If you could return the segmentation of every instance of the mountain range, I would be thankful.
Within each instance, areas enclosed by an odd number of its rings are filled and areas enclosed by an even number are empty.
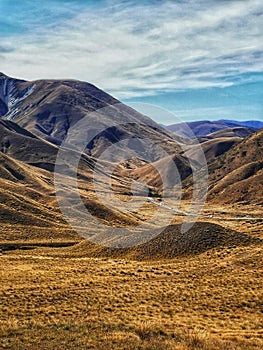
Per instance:
[[[209,187],[208,200],[212,203],[249,203],[262,204],[263,182],[263,165],[262,158],[263,134],[262,123],[258,121],[242,122],[220,120],[215,122],[203,121],[187,123],[193,134],[181,124],[163,127],[89,83],[72,80],[41,80],[30,82],[12,78],[0,72],[0,177],[1,189],[0,220],[4,229],[1,233],[1,241],[24,239],[36,240],[43,239],[79,239],[76,234],[68,225],[59,209],[55,196],[53,172],[60,145],[66,140],[69,132],[75,130],[69,142],[78,142],[78,124],[83,129],[88,141],[80,160],[78,168],[79,192],[86,207],[101,221],[111,225],[138,225],[146,219],[134,212],[124,213],[105,207],[94,194],[92,187],[93,172],[98,160],[111,145],[120,145],[111,157],[99,162],[99,170],[102,174],[109,163],[116,169],[110,178],[117,195],[124,196],[128,201],[131,195],[131,182],[135,179],[145,181],[151,193],[161,196],[163,183],[157,169],[162,169],[162,175],[167,181],[168,187],[177,186],[179,180],[183,185],[183,197],[187,198],[191,190],[191,180],[193,169],[201,171],[200,145],[208,162],[209,178]],[[166,157],[170,157],[178,170],[180,177],[175,176],[173,167],[168,165]],[[143,139],[147,140],[146,146],[139,142]],[[124,161],[121,157],[123,153],[128,158]]]

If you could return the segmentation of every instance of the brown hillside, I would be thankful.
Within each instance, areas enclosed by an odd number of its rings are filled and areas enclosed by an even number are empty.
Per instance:
[[[210,181],[210,187],[209,198],[228,202],[235,201],[243,201],[262,202],[263,194],[262,168],[263,150],[263,129],[261,129],[233,147],[227,152],[209,165]]]
[[[201,143],[201,146],[205,155],[207,162],[213,160],[217,157],[226,152],[234,145],[241,141],[242,139],[238,137],[222,137],[218,138],[210,139],[206,141]],[[197,149],[194,145],[187,151],[186,151],[184,155],[196,161],[199,161],[200,154],[199,149]]]
[[[63,222],[61,215],[55,208],[52,194],[54,191],[52,185],[52,180],[47,172],[23,163],[8,156],[0,152],[0,179],[1,187],[0,191],[1,195],[0,214],[0,220],[2,225],[8,224],[12,224],[14,229],[16,225],[21,225],[24,227],[49,227],[57,225]],[[6,237],[6,232],[1,232],[1,238]],[[26,238],[21,233],[21,237]]]
[[[209,179],[208,190],[208,200],[213,200],[214,202],[233,203],[242,203],[247,204],[251,203],[258,204],[262,203],[263,193],[262,170],[263,148],[263,129],[260,130],[234,145],[226,152],[220,156],[211,160],[208,164]],[[183,198],[190,198],[193,185],[190,177],[183,181],[184,194]]]
[[[24,162],[30,164],[43,168],[50,170],[53,169],[58,149],[56,146],[44,140],[37,137],[30,132],[16,124],[11,121],[5,120],[0,120],[0,140],[1,152],[11,157]]]
[[[164,183],[166,184],[166,188],[171,188],[178,184],[192,173],[191,167],[188,161],[183,157],[179,155],[175,155],[171,158],[173,162],[171,164],[170,157],[164,158],[156,162],[151,164],[147,164],[131,172],[131,176],[137,179],[140,179],[147,183],[149,187],[159,190],[163,188]],[[175,172],[175,166],[179,173],[179,178]],[[157,169],[161,170],[161,175],[159,172]]]

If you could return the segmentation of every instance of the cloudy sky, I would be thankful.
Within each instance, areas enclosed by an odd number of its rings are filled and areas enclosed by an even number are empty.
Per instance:
[[[167,109],[183,120],[210,119],[263,119],[263,0],[175,0],[171,1],[153,0],[142,1],[124,0],[0,0],[0,70],[8,75],[31,80],[43,78],[73,78],[91,82],[128,104],[135,101],[154,104]],[[172,123],[174,118],[159,115],[157,122]]]

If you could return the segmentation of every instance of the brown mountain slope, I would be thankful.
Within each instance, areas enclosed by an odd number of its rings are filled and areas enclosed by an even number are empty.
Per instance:
[[[151,164],[147,164],[131,172],[131,176],[136,179],[140,179],[149,185],[148,186],[154,190],[159,191],[165,186],[165,189],[172,188],[193,173],[190,163],[184,158],[179,155],[175,155],[172,157],[166,157],[155,162]],[[175,166],[178,171],[178,177],[175,171]]]
[[[197,136],[197,140],[201,143],[214,139],[221,138],[238,138],[243,139],[247,137],[251,134],[255,132],[256,130],[252,128],[238,126],[236,127],[228,128],[217,131],[209,134],[205,136]]]
[[[194,170],[200,168],[204,161],[203,155],[205,155],[206,161],[209,162],[220,156],[231,149],[235,145],[242,141],[243,137],[235,137],[235,131],[228,129],[225,137],[218,137],[218,135],[209,137],[201,143],[197,143],[181,144],[180,151],[156,161],[157,162],[148,163],[141,161],[133,162],[135,161],[127,162],[126,167],[119,170],[119,174],[126,179],[140,179],[148,185],[154,193],[157,192],[161,193],[163,189],[170,189],[179,184],[190,176]],[[246,135],[246,128],[241,128],[237,127],[238,131],[237,134]],[[249,136],[252,132],[248,132]],[[165,182],[165,186],[163,186],[163,182]],[[222,130],[222,135],[224,134]]]
[[[163,157],[162,147],[169,154],[173,155],[174,161],[183,179],[191,173],[191,169],[187,160],[183,155],[179,143],[169,135],[169,133],[150,119],[123,104],[94,86],[88,83],[70,80],[45,80],[30,82],[14,79],[0,73],[0,98],[2,105],[2,119],[0,125],[2,152],[20,161],[52,171],[58,150],[56,144],[60,144],[65,137],[69,129],[84,117],[86,124],[81,127],[88,134],[96,135],[96,129],[104,130],[90,142],[87,151],[88,155],[84,155],[79,165],[79,174],[88,181],[93,177],[90,170],[94,167],[95,160],[107,147],[116,142],[122,140],[121,149],[125,154],[125,159],[134,158],[134,150],[137,157],[151,161],[159,161],[158,166],[164,170],[167,162]],[[150,177],[149,186],[160,185],[160,180],[156,172],[152,173],[153,167],[147,165],[135,173],[136,178],[140,177],[144,180]],[[115,175],[115,185],[127,192],[127,186],[123,186],[122,173]],[[172,170],[167,168],[164,176],[172,186],[175,182]],[[119,152],[112,152],[110,161],[118,162]],[[95,114],[90,112],[109,107],[110,112]],[[78,141],[79,137],[78,131],[71,140],[73,144]],[[137,140],[142,138],[146,140],[146,144]],[[138,125],[142,122],[148,125]],[[119,124],[111,127],[115,123]]]
[[[53,169],[58,149],[56,146],[44,140],[37,137],[30,132],[11,121],[5,120],[0,120],[0,147],[1,152],[16,159],[32,165],[38,166],[42,168],[49,169]]]
[[[215,184],[210,192],[210,197],[218,200],[222,200],[225,202],[229,202],[231,203],[239,201],[243,201],[246,203],[254,202],[255,203],[262,204],[263,202],[262,189],[263,191],[263,162],[252,162],[248,164],[244,165],[233,171]]]
[[[92,182],[92,173],[97,156],[109,145],[120,140],[124,140],[122,147],[128,154],[133,140],[137,138],[144,138],[165,148],[168,153],[173,155],[173,160],[179,172],[180,180],[172,167],[167,165],[167,159],[149,143],[142,151],[142,162],[137,158],[123,166],[111,176],[112,187],[124,190],[120,195],[130,196],[127,190],[130,186],[129,177],[144,180],[153,190],[162,188],[162,181],[155,167],[162,170],[169,189],[180,181],[190,177],[192,170],[179,144],[152,121],[114,99],[90,84],[71,80],[26,82],[10,78],[0,74],[0,110],[4,118],[0,122],[1,165],[0,169],[2,201],[1,206],[1,214],[2,222],[7,225],[21,225],[20,232],[27,232],[32,227],[50,227],[49,236],[52,229],[58,228],[58,232],[69,231],[56,202],[52,173],[58,148],[55,144],[60,144],[69,128],[80,120],[90,111],[109,106],[111,110],[110,114],[89,116],[86,132],[94,132],[97,126],[104,126],[105,130],[90,143],[88,153],[83,155],[79,164],[79,191],[84,203],[98,219],[113,226],[121,224],[134,226],[140,223],[141,217],[132,213],[127,214],[107,208],[97,199]],[[226,187],[234,191],[237,178],[243,191],[248,186],[252,189],[248,196],[252,197],[256,185],[261,183],[262,155],[262,140],[257,132],[246,140],[250,140],[248,144],[242,142],[230,149],[225,155],[210,165],[211,177],[210,198],[218,198],[223,200]],[[212,139],[202,144],[209,159],[217,156],[231,146],[232,136],[221,139]],[[98,172],[105,173],[109,162],[103,160],[98,167]],[[75,170],[68,166],[66,177],[71,177]],[[79,203],[70,209],[80,215]],[[107,128],[113,120],[121,124],[112,128]],[[154,164],[147,164],[143,158],[148,155]],[[148,125],[138,126],[139,121],[146,121]],[[262,190],[258,189],[257,200],[261,196]],[[232,196],[237,200],[245,200],[239,196]],[[102,183],[100,191],[105,191]],[[66,187],[66,193],[72,189]]]
[[[121,147],[129,152],[130,147],[128,138],[144,138],[162,146],[169,152],[177,149],[178,145],[168,132],[150,119],[137,112],[89,83],[71,80],[41,80],[29,82],[8,77],[0,73],[0,97],[2,118],[14,121],[25,129],[42,138],[55,144],[60,144],[65,137],[69,129],[85,117],[86,139],[91,141],[88,145],[89,154],[96,156],[111,144],[120,140],[125,140]],[[161,157],[155,148],[148,153],[156,160]],[[72,143],[77,142],[79,134],[72,138]],[[143,156],[148,151],[139,149]],[[79,129],[83,130],[83,124]]]
[[[0,151],[0,193],[1,197],[0,210],[0,220],[2,225],[7,224],[12,224],[14,229],[16,225],[21,225],[25,227],[49,227],[57,225],[63,222],[60,213],[54,209],[52,180],[49,173],[43,170],[27,165],[8,156]]]
[[[248,204],[250,203],[259,204],[263,202],[262,162],[263,156],[263,129],[260,130],[249,136],[245,139],[232,146],[229,150],[215,159],[212,159],[208,164],[209,179],[208,188],[208,200],[216,202],[231,203],[243,202]],[[191,178],[189,177],[183,181],[184,195],[182,197],[186,199],[191,197],[191,193],[193,186]],[[205,141],[202,145],[206,143]]]
[[[33,134],[12,121],[0,119],[0,149],[1,153],[6,155],[14,160],[18,160],[26,164],[35,166],[46,170],[53,171],[55,166],[56,159],[59,148],[53,144],[38,137]],[[95,160],[86,154],[83,154],[80,159],[79,168],[79,173],[87,177],[90,170],[94,166]],[[80,157],[79,153],[72,151],[77,157]],[[53,176],[50,173],[49,176]],[[58,166],[57,170],[59,170]]]
[[[263,196],[263,183],[262,179],[263,157],[263,128],[258,131],[233,147],[227,152],[209,165],[210,181],[209,199],[220,200],[227,202],[239,201],[258,202],[262,202]]]

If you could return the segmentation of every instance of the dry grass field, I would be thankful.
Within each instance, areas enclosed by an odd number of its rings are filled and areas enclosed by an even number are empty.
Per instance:
[[[263,290],[262,286],[263,270],[263,248],[256,245],[226,249],[220,248],[210,250],[202,254],[171,259],[140,261],[125,259],[78,257],[72,248],[38,248],[34,250],[21,250],[6,252],[0,256],[1,276],[0,349],[30,350],[111,349],[167,349],[188,350],[193,349],[212,350],[263,349],[263,331],[262,327],[263,313]]]
[[[200,223],[194,229],[196,234],[191,236],[199,239],[197,246],[202,248],[210,235],[216,239],[227,236],[232,229],[234,240],[218,241],[218,245],[205,247],[205,251],[190,251],[184,256],[168,245],[179,243],[171,239],[169,232],[164,241],[167,247],[165,251],[161,240],[154,240],[154,244],[144,246],[140,249],[128,250],[121,253],[117,250],[102,249],[80,239],[61,219],[58,227],[38,227],[18,225],[2,225],[0,248],[12,245],[15,250],[5,251],[0,256],[1,271],[0,312],[0,349],[21,350],[61,350],[86,349],[113,350],[117,349],[166,350],[261,350],[263,346],[263,289],[262,285],[263,271],[263,246],[256,241],[238,243],[245,233],[255,238],[262,238],[262,221],[256,220],[240,221],[230,220],[234,216],[250,215],[260,218],[261,211],[259,206],[208,204],[204,207],[203,214],[207,215],[212,214],[222,216],[221,220],[210,219],[210,224],[199,218]],[[144,216],[149,217],[159,208],[148,202],[144,209]],[[158,214],[165,219],[170,212],[162,208]],[[184,217],[178,216],[174,223],[180,223]],[[187,202],[182,202],[182,209],[187,210]],[[161,256],[165,253],[172,254],[166,259]]]

